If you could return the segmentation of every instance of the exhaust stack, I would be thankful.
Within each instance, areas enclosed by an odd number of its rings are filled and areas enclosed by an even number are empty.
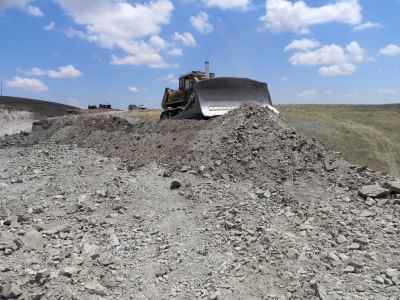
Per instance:
[[[206,79],[210,79],[210,63],[209,61],[205,61],[205,73]]]

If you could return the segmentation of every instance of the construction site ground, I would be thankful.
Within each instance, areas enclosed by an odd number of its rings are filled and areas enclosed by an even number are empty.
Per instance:
[[[400,183],[397,179],[345,161],[336,153],[327,150],[314,139],[304,138],[270,110],[252,106],[245,106],[222,117],[209,120],[150,120],[120,113],[86,114],[52,118],[35,122],[32,131],[0,137],[0,299],[322,299],[399,299],[400,291]]]

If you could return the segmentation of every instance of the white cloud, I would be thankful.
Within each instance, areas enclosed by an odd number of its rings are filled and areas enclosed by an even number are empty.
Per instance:
[[[51,31],[55,30],[55,22],[50,22],[50,23],[43,28],[43,29],[47,31]]]
[[[173,36],[173,38],[174,40],[179,42],[183,45],[187,47],[196,47],[197,45],[197,43],[192,34],[188,32],[182,33],[175,32]]]
[[[130,86],[129,88],[128,86],[128,90],[132,92],[133,93],[138,93],[140,91],[139,88],[138,88],[134,86]]]
[[[319,92],[316,90],[312,89],[308,89],[303,91],[298,94],[298,97],[303,98],[314,98],[319,95]]]
[[[157,35],[153,35],[155,36],[151,36],[151,38],[149,40],[150,45],[158,49],[165,49],[167,46],[167,42],[159,36]]]
[[[311,7],[303,1],[275,0],[266,0],[266,15],[260,19],[265,23],[266,27],[274,31],[285,31],[305,34],[310,32],[310,27],[317,25],[331,23],[333,22],[354,25],[361,23],[362,19],[362,8],[358,0],[337,0],[333,3],[317,7]]]
[[[34,92],[43,92],[48,91],[48,87],[41,81],[37,79],[31,78],[22,78],[17,76],[12,80],[6,81],[6,85],[11,88],[25,89],[26,90]]]
[[[362,31],[370,29],[376,29],[383,28],[383,27],[380,23],[374,22],[367,22],[360,24],[354,27],[353,30],[354,31]]]
[[[196,29],[201,33],[206,34],[208,34],[214,31],[214,26],[209,22],[209,18],[208,14],[204,12],[200,12],[197,16],[192,16],[190,19],[192,26]]]
[[[41,17],[44,15],[40,8],[31,4],[34,1],[30,0],[0,0],[0,10],[11,9],[13,8],[18,9],[24,11],[24,12],[36,17]]]
[[[295,52],[290,59],[290,63],[295,66],[301,65],[316,66],[320,66],[319,73],[324,76],[332,76],[351,75],[356,69],[356,65],[365,62],[365,51],[358,43],[353,41],[345,47],[342,47],[335,44],[326,45],[314,50],[303,51]]]
[[[78,30],[75,29],[71,27],[70,27],[65,30],[65,34],[68,38],[72,38],[87,39],[85,32]]]
[[[163,26],[169,24],[171,15],[174,7],[170,0],[158,0],[141,3],[132,4],[127,1],[104,0],[98,1],[58,0],[57,1],[70,17],[71,16],[75,23],[83,28],[83,30],[70,29],[66,31],[67,36],[81,38],[89,41],[107,49],[117,49],[123,52],[123,57],[118,57],[113,54],[112,64],[123,64],[144,65],[155,68],[169,66],[164,60],[160,53],[161,39],[160,34]]]
[[[244,10],[248,8],[250,4],[250,0],[203,0],[204,3],[209,7],[214,7],[219,8],[224,10],[233,9],[237,9]]]
[[[354,72],[356,68],[355,65],[351,64],[344,64],[342,65],[322,66],[319,70],[319,74],[325,76],[339,76],[350,75]]]
[[[72,78],[76,78],[82,76],[82,73],[72,65],[67,65],[69,66],[64,66],[60,67],[56,70],[49,70],[48,72],[48,76],[52,78],[63,79]]]
[[[60,79],[66,79],[77,78],[82,76],[82,72],[77,69],[72,65],[68,65],[66,66],[62,66],[55,70],[46,70],[36,67],[32,68],[32,70],[23,73],[30,76],[47,76],[51,78]]]
[[[182,56],[183,54],[183,50],[180,48],[173,48],[166,53],[170,56],[176,56],[174,57]]]
[[[309,50],[314,49],[320,46],[320,42],[310,39],[302,39],[300,40],[295,40],[288,45],[285,49],[285,51],[294,50]]]
[[[152,48],[145,44],[138,44],[131,46],[138,49],[137,53],[132,51],[128,56],[122,57],[117,56],[113,55],[112,58],[111,64],[116,65],[133,65],[138,66],[143,65],[148,66],[152,68],[166,68],[170,66],[165,62],[163,58],[156,49]],[[142,47],[143,51],[138,50]]]
[[[400,45],[390,44],[388,44],[388,45],[381,49],[380,48],[380,53],[381,55],[390,56],[400,56]]]
[[[37,67],[33,67],[35,68],[31,68],[33,69],[29,71],[22,71],[22,73],[26,74],[24,75],[33,76],[42,76],[46,75],[47,71],[44,70]]]

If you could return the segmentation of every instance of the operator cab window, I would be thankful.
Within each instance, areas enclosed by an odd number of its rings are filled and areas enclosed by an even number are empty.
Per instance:
[[[190,79],[186,79],[185,82],[185,90],[189,90],[191,87],[191,80]]]

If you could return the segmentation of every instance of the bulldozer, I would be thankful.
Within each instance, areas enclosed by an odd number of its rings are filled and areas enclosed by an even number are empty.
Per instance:
[[[215,74],[210,72],[210,62],[205,62],[205,71],[193,71],[180,77],[178,90],[166,88],[162,101],[162,109],[160,119],[205,119],[223,115],[230,111],[239,107],[243,104],[255,104],[263,107],[267,107],[275,113],[280,114],[272,105],[271,97],[266,83],[246,78],[226,77],[216,77]]]

